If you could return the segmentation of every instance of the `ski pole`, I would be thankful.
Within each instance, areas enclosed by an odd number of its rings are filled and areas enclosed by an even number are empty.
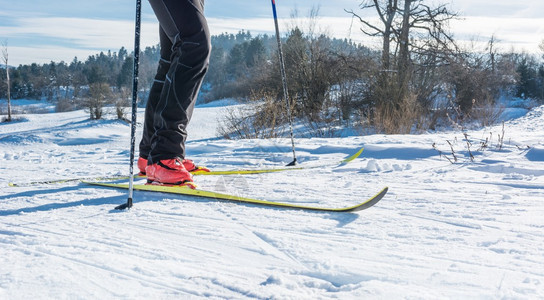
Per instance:
[[[275,0],[271,0],[274,19],[276,35],[278,47],[278,52],[280,64],[280,69],[282,80],[284,98],[285,98],[288,117],[289,125],[293,156],[294,160],[286,166],[296,166],[297,162],[295,147],[293,129],[291,111],[290,106],[286,76],[285,67],[279,30]]]
[[[137,0],[136,3],[135,31],[134,48],[133,80],[132,99],[132,107],[131,130],[130,164],[129,169],[129,189],[127,203],[117,206],[115,209],[121,210],[133,207],[133,192],[134,172],[135,142],[136,121],[137,109],[138,76],[139,70],[140,41],[141,8],[141,0]]]

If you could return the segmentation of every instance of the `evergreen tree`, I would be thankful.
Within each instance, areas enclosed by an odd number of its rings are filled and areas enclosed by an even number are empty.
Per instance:
[[[518,82],[516,86],[516,96],[521,97],[525,99],[530,98],[535,98],[539,96],[540,89],[538,86],[538,72],[535,68],[535,61],[530,62],[530,58],[525,55],[524,54],[517,66],[517,72],[519,76]]]

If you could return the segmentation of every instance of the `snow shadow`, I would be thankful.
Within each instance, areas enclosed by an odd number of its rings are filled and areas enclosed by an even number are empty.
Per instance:
[[[110,136],[106,137],[100,136],[101,137],[91,138],[84,137],[78,138],[69,138],[64,140],[58,141],[55,143],[59,146],[80,146],[98,144],[113,141],[116,136]]]
[[[472,170],[482,172],[502,174],[509,175],[516,174],[528,176],[544,176],[544,170],[534,169],[520,168],[509,165],[503,164],[498,164],[496,165],[472,166],[467,168]]]
[[[0,138],[0,143],[8,144],[27,145],[37,143],[45,143],[46,141],[41,137],[37,135],[33,134],[12,134],[8,135],[2,136]]]
[[[64,124],[44,129],[43,128],[20,131],[6,134],[0,134],[0,143],[19,145],[24,145],[36,143],[46,143],[51,142],[62,146],[85,145],[95,144],[113,141],[119,138],[120,134],[109,134],[110,130],[107,126],[117,125],[128,126],[128,124],[120,120],[90,120],[69,121]],[[100,132],[106,132],[106,134],[96,135],[96,129],[104,129]],[[75,135],[70,133],[75,131]]]
[[[124,196],[112,196],[114,197],[94,198],[71,202],[63,202],[51,203],[30,207],[16,209],[0,210],[0,217],[16,215],[23,213],[44,212],[67,208],[82,206],[99,206],[107,204],[111,204],[113,205],[120,204],[123,200]],[[18,197],[33,197],[40,194],[54,194],[62,192],[76,191],[80,191],[82,187],[65,187],[58,189],[49,189],[41,192],[29,191],[10,195],[0,196],[0,200]]]
[[[544,161],[544,149],[540,148],[531,148],[525,155],[528,160],[531,161]]]
[[[335,221],[338,222],[336,226],[337,228],[341,228],[346,226],[360,218],[360,215],[357,213],[325,213],[327,214],[327,218]]]
[[[364,158],[383,159],[412,160],[423,159],[433,157],[439,155],[437,151],[431,148],[405,147],[391,146],[385,147],[387,146],[366,145],[363,154]]]

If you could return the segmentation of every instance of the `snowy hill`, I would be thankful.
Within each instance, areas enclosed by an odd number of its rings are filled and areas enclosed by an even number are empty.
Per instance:
[[[89,121],[85,112],[24,115],[23,121],[0,125],[0,299],[113,299],[257,298],[300,299],[336,298],[345,299],[544,298],[544,107],[537,107],[524,116],[498,126],[467,132],[468,141],[460,131],[415,135],[378,135],[330,139],[297,139],[297,153],[301,164],[312,165],[336,162],[364,146],[365,150],[360,158],[346,166],[257,175],[195,177],[200,188],[272,200],[321,206],[349,206],[389,185],[390,191],[382,201],[370,209],[357,213],[318,213],[243,205],[146,192],[135,192],[133,210],[121,212],[112,209],[128,199],[125,191],[74,183],[25,187],[8,187],[9,182],[20,183],[50,179],[128,174],[130,126],[117,120]],[[198,163],[215,170],[282,166],[292,160],[289,140],[224,140],[216,137],[216,122],[225,107],[205,106],[196,109],[189,131],[188,154]],[[143,110],[138,117],[142,122]]]

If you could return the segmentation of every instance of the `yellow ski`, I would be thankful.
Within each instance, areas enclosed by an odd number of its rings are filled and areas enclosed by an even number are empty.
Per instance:
[[[141,184],[137,184],[133,186],[134,190],[152,192],[157,192],[207,198],[222,201],[227,201],[241,203],[284,208],[328,212],[354,212],[363,210],[371,207],[381,200],[388,191],[387,187],[383,188],[380,192],[364,201],[349,207],[337,208],[333,208],[310,206],[272,201],[250,198],[233,195],[214,192],[197,189],[192,189],[188,187],[184,186],[145,185]],[[126,189],[130,188],[128,184],[120,183],[87,182],[83,182],[90,185]]]
[[[255,169],[222,170],[206,172],[204,171],[197,171],[191,173],[194,175],[240,175],[261,174],[296,170],[313,169],[325,167],[331,165],[316,165],[312,166],[299,166],[283,168]],[[7,184],[12,187],[19,187],[52,184],[61,184],[73,182],[94,181],[110,181],[126,179],[130,177],[126,175],[116,175],[114,176],[105,176],[97,177],[77,178],[57,179],[20,183],[15,183],[11,182]],[[341,161],[337,164],[332,164],[332,166],[342,166],[354,160],[360,156],[364,149],[365,148],[360,148],[356,153]],[[145,176],[134,175],[135,178],[145,178]]]

